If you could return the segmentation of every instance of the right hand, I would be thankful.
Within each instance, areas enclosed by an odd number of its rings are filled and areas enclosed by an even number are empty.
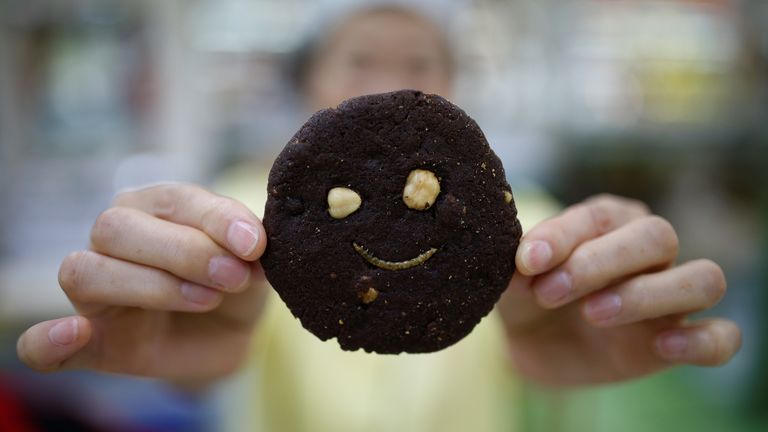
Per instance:
[[[246,358],[251,335],[265,297],[266,286],[259,260],[266,246],[266,234],[259,219],[241,203],[189,184],[169,184],[123,193],[115,198],[113,206],[100,215],[92,228],[90,250],[76,252],[65,258],[60,267],[59,282],[79,315],[38,323],[19,337],[17,347],[19,358],[35,370],[46,371],[80,368],[160,378],[187,383],[203,382],[233,372]]]

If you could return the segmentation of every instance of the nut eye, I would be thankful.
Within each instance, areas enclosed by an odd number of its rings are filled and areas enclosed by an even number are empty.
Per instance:
[[[328,207],[328,211],[331,216],[336,219],[340,219],[344,218],[358,210],[362,202],[362,200],[359,194],[353,190],[343,187],[337,187],[331,189],[328,193],[327,197]]]
[[[425,210],[431,207],[434,203],[440,191],[440,185],[437,176],[431,171],[420,169],[414,169],[409,174],[403,192],[403,201],[409,208],[417,210]]]

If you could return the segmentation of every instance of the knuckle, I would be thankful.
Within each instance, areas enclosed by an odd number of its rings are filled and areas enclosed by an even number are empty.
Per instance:
[[[671,223],[662,217],[655,215],[645,217],[649,238],[653,245],[666,254],[673,255],[677,254],[679,247],[679,242],[677,234]]]
[[[577,221],[579,223],[591,225],[592,230],[598,235],[604,234],[611,230],[613,223],[609,208],[605,200],[597,197],[593,197],[583,202],[568,207],[564,213],[556,219],[559,227],[564,227]]]
[[[98,301],[97,292],[92,289],[93,283],[93,275],[106,271],[103,260],[97,259],[98,255],[88,251],[80,251],[69,255],[62,263],[59,273],[59,284],[69,299],[76,301],[86,303]]]
[[[623,296],[626,300],[626,308],[631,310],[639,316],[651,318],[653,316],[650,316],[656,308],[654,306],[654,301],[651,290],[649,288],[645,277],[636,277],[626,282],[625,289],[625,295]]]
[[[164,184],[147,186],[139,189],[123,191],[117,194],[113,200],[113,206],[135,208],[149,212],[160,218],[167,219],[171,218],[176,214],[179,202],[189,195],[193,194],[196,188],[194,185],[183,183],[168,183]]]
[[[146,190],[146,193],[152,193],[151,200],[153,207],[152,212],[158,217],[164,219],[171,219],[176,214],[179,200],[187,191],[190,186],[185,184],[166,184],[168,185],[157,186]]]
[[[720,301],[725,294],[727,287],[726,279],[723,271],[721,267],[713,261],[706,259],[698,261],[699,270],[698,270],[703,280],[703,289],[709,305],[713,305]]]
[[[568,259],[567,265],[568,269],[572,272],[576,270],[582,269],[586,266],[590,265],[590,257],[588,252],[582,246],[573,251],[571,255]]]
[[[651,211],[647,204],[639,200],[606,193],[591,197],[584,202],[591,210],[591,215],[594,225],[598,228],[600,233],[604,233],[613,228],[620,221],[628,221],[650,215]]]
[[[588,216],[597,233],[601,235],[610,231],[614,225],[612,214],[610,210],[610,203],[608,198],[601,198],[603,199],[596,200],[592,203],[585,206]]]
[[[98,246],[111,243],[115,238],[123,217],[124,210],[120,207],[111,207],[101,213],[96,219],[91,231],[91,243]]]
[[[640,200],[606,193],[603,193],[590,198],[587,202],[603,208],[606,213],[612,213],[621,214],[631,219],[644,216],[651,214],[650,209],[647,204]]]
[[[112,206],[128,206],[132,202],[133,202],[137,192],[135,191],[121,191],[116,194],[112,200]]]
[[[59,270],[58,277],[59,284],[67,295],[72,295],[77,289],[81,285],[84,262],[87,258],[88,252],[84,251],[79,251],[70,254],[63,260]]]
[[[209,283],[209,267],[212,257],[224,254],[213,242],[201,233],[192,230],[184,229],[177,232],[168,232],[157,247],[162,251],[162,258],[158,258],[155,262],[155,266],[170,273],[185,279],[195,280],[201,283]]]
[[[608,193],[601,193],[591,197],[586,200],[587,203],[592,203],[604,205],[612,203],[620,200],[621,198],[616,195]]]
[[[642,215],[647,215],[651,214],[651,210],[649,206],[645,203],[639,200],[629,199],[629,205],[633,211],[637,214]]]
[[[556,250],[561,250],[569,243],[567,237],[566,230],[569,215],[566,212],[547,221],[539,225],[534,227],[526,234],[525,239],[536,239],[545,241]]]
[[[566,265],[566,269],[576,282],[585,279],[589,279],[589,275],[599,274],[601,271],[600,266],[600,262],[595,251],[590,248],[584,247],[580,247],[573,252]]]
[[[639,207],[645,205],[642,202],[633,198],[629,198],[609,193],[602,193],[589,198],[586,202],[605,207],[609,209],[621,209],[629,207]]]
[[[586,247],[580,247],[575,249],[568,260],[568,267],[571,272],[576,271],[589,267],[592,263],[593,259],[593,255]]]
[[[651,214],[651,211],[647,204],[642,201],[632,198],[622,197],[618,197],[615,201],[615,205],[619,206],[621,210],[634,216],[646,216]]]

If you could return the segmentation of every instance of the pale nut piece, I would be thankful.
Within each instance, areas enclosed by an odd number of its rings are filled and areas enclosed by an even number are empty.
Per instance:
[[[358,193],[348,188],[342,187],[334,187],[328,193],[327,198],[329,214],[336,219],[341,219],[346,217],[358,210],[361,205],[362,199]]]
[[[378,297],[378,292],[375,288],[371,287],[369,287],[365,292],[360,294],[360,297],[363,304],[369,304],[376,300]]]
[[[505,203],[509,204],[512,202],[513,198],[513,196],[511,192],[506,190],[502,193],[504,193],[504,199]]]
[[[440,191],[440,185],[437,176],[431,171],[420,169],[415,169],[409,173],[403,192],[403,201],[409,208],[417,210],[425,210],[431,207],[434,203]]]

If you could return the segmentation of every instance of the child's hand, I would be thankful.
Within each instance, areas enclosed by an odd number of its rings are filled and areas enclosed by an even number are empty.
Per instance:
[[[701,260],[675,265],[678,249],[678,239],[672,226],[662,218],[651,215],[642,203],[611,196],[599,196],[568,209],[560,215],[536,226],[525,235],[516,256],[517,271],[499,305],[506,324],[513,358],[520,370],[530,378],[552,385],[587,384],[620,380],[647,374],[678,363],[712,366],[726,363],[740,348],[740,330],[733,322],[718,318],[688,322],[685,317],[690,313],[711,308],[721,299],[727,287],[721,268],[713,261]]]
[[[244,360],[254,324],[264,297],[263,275],[258,260],[266,247],[266,236],[260,221],[242,203],[219,196],[193,185],[169,184],[124,193],[117,196],[112,207],[99,216],[92,229],[90,250],[72,253],[62,263],[59,275],[60,285],[80,315],[38,323],[26,331],[18,340],[18,356],[31,367],[43,371],[79,368],[164,378],[181,381],[209,380],[232,371]]]

